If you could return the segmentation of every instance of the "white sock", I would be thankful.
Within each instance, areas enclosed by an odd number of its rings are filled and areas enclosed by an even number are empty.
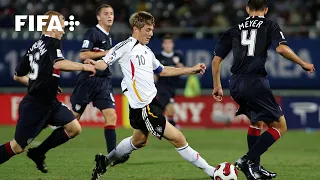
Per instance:
[[[201,169],[210,176],[213,177],[213,175],[215,168],[211,166],[201,157],[199,153],[194,150],[187,144],[186,146],[180,148],[176,148],[176,149],[181,156],[185,159],[191,163],[195,166]]]
[[[129,154],[133,151],[137,149],[131,142],[132,136],[131,136],[122,140],[116,147],[116,148],[111,151],[107,156],[108,159],[110,163],[119,158],[127,154]]]

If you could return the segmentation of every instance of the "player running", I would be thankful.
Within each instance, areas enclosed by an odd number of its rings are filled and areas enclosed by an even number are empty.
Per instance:
[[[133,135],[122,140],[115,149],[106,156],[101,154],[95,156],[96,166],[93,171],[92,179],[99,179],[100,176],[105,173],[109,165],[118,158],[124,155],[129,154],[133,151],[145,146],[150,133],[159,139],[163,137],[173,144],[180,155],[195,166],[205,171],[212,178],[215,168],[211,166],[194,150],[189,146],[183,134],[166,120],[163,114],[164,108],[156,98],[157,90],[154,83],[154,73],[163,76],[175,76],[196,73],[204,74],[206,68],[204,64],[198,64],[193,67],[183,68],[176,68],[162,65],[155,57],[154,53],[146,46],[149,42],[153,34],[154,24],[154,17],[149,13],[141,11],[131,15],[129,22],[133,31],[131,37],[113,47],[103,59],[99,61],[86,61],[95,65],[96,68],[101,70],[118,61],[121,67],[122,72],[124,76],[121,86],[124,93],[128,99],[130,112],[130,123],[134,130]]]
[[[108,153],[112,151],[116,146],[116,134],[115,130],[117,118],[115,107],[115,103],[113,95],[113,90],[110,70],[108,68],[102,71],[97,71],[96,76],[92,76],[87,72],[83,71],[78,75],[76,84],[73,92],[71,98],[72,109],[74,114],[79,121],[87,105],[92,101],[94,106],[100,110],[105,120],[104,132]],[[81,62],[88,58],[98,60],[105,56],[112,46],[112,41],[110,33],[110,29],[114,21],[114,11],[112,7],[106,3],[97,8],[96,13],[98,24],[94,27],[88,30],[84,36],[84,39],[80,55]],[[127,155],[114,162],[113,165],[127,161],[130,155]]]
[[[158,99],[165,107],[165,114],[169,122],[174,126],[176,126],[174,119],[175,110],[174,105],[174,101],[176,85],[179,80],[179,76],[171,77],[165,77],[157,76],[157,78],[156,87],[158,91],[157,95]],[[178,53],[174,51],[174,44],[173,37],[169,35],[165,35],[162,41],[162,46],[163,50],[160,54],[156,54],[156,59],[157,59],[165,66],[179,67],[184,67],[184,60],[181,54]]]
[[[67,106],[58,101],[56,97],[59,90],[58,88],[60,77],[60,71],[86,71],[94,75],[96,69],[91,65],[78,63],[66,60],[62,54],[60,46],[60,41],[64,33],[64,18],[60,13],[53,11],[48,11],[45,15],[50,16],[45,20],[46,24],[43,28],[43,33],[38,41],[37,41],[29,48],[16,68],[14,79],[28,87],[28,93],[19,104],[19,118],[16,127],[15,135],[13,140],[0,146],[0,164],[6,162],[14,155],[22,153],[27,145],[29,145],[32,141],[48,124],[58,126],[46,140],[36,148],[30,148],[27,153],[27,156],[34,161],[40,171],[44,173],[49,172],[45,163],[45,155],[49,150],[58,146],[81,133],[81,127],[79,123]],[[54,16],[58,17],[62,26],[62,31],[55,30],[47,31],[50,20]]]
[[[242,171],[249,180],[254,179],[270,179],[276,177],[276,173],[265,170],[260,164],[260,156],[287,131],[286,121],[282,111],[275,99],[271,91],[265,68],[265,63],[267,59],[267,51],[272,43],[278,53],[299,65],[310,74],[314,72],[314,65],[301,60],[288,46],[288,44],[278,24],[263,17],[268,11],[267,4],[267,0],[249,0],[246,9],[249,15],[249,17],[223,34],[215,48],[215,56],[212,62],[212,72],[214,83],[213,96],[215,100],[221,101],[223,94],[220,78],[220,69],[222,60],[226,57],[229,52],[233,50],[234,61],[231,70],[232,74],[230,78],[229,86],[231,97],[239,104],[239,109],[235,115],[243,114],[247,115],[251,121],[251,125],[248,131],[247,140],[249,151],[241,158],[235,162],[235,166]],[[260,135],[263,122],[267,125],[269,129]]]

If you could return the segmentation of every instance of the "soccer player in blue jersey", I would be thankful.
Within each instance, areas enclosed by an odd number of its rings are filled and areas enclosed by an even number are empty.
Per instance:
[[[222,60],[226,57],[231,50],[233,51],[234,60],[231,69],[232,75],[229,82],[230,93],[233,99],[238,103],[239,107],[236,115],[243,114],[248,116],[251,121],[251,125],[248,130],[247,141],[249,150],[243,157],[236,161],[235,166],[242,171],[249,180],[260,179],[270,179],[276,177],[276,173],[268,171],[260,165],[260,156],[280,138],[287,130],[286,121],[282,111],[275,99],[270,88],[265,65],[267,58],[267,52],[271,44],[279,54],[299,65],[310,74],[314,72],[314,65],[301,60],[289,47],[286,39],[278,24],[264,17],[268,10],[267,4],[267,0],[249,0],[246,9],[249,15],[246,19],[241,22],[224,33],[217,44],[215,50],[215,55],[212,64],[212,72],[214,83],[213,97],[218,101],[222,100],[223,93],[220,78],[220,69]],[[264,123],[268,126],[268,130],[260,135]]]
[[[72,109],[74,114],[79,121],[87,105],[91,102],[100,110],[105,120],[104,133],[108,152],[111,152],[116,146],[116,134],[115,130],[117,117],[115,109],[115,101],[113,95],[113,90],[110,71],[108,67],[106,70],[98,71],[94,77],[90,77],[89,73],[83,71],[78,75],[76,85],[72,94],[71,99]],[[97,8],[96,13],[98,24],[94,27],[90,29],[85,33],[81,51],[80,52],[80,58],[82,62],[88,58],[95,60],[99,60],[107,54],[112,45],[110,30],[114,20],[114,11],[112,7],[106,3]],[[116,161],[115,161],[113,165],[127,161],[130,155],[126,155]]]
[[[58,16],[61,24],[64,30],[64,18],[60,13],[53,11],[48,11],[45,15],[49,16],[43,29],[43,33],[40,38],[29,48],[17,66],[15,70],[14,80],[28,86],[28,94],[21,100],[19,107],[19,118],[16,127],[15,135],[13,140],[0,146],[0,164],[2,164],[10,159],[14,155],[22,153],[27,145],[29,145],[36,136],[45,128],[50,124],[59,127],[41,144],[37,147],[28,149],[27,156],[34,161],[40,171],[44,173],[49,172],[45,163],[45,155],[49,150],[58,146],[77,136],[81,131],[81,126],[69,108],[58,100],[56,96],[59,92],[60,71],[85,71],[92,76],[96,71],[92,65],[73,62],[65,59],[61,51],[61,39],[65,30],[60,31],[56,30],[48,31],[48,26],[50,21],[53,16]]]
[[[177,83],[179,80],[179,76],[171,77],[165,77],[157,76],[156,79],[157,79],[156,86],[158,91],[157,95],[158,99],[165,107],[165,114],[168,120],[172,125],[176,126],[176,124],[174,120],[175,109],[174,108],[174,100],[176,87]],[[182,55],[174,50],[174,41],[172,36],[168,34],[163,37],[162,44],[162,49],[161,53],[155,55],[158,60],[165,66],[170,66],[180,68],[180,67],[184,67],[184,59]]]

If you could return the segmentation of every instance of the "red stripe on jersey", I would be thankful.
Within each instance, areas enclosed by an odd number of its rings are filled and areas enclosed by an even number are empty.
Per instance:
[[[105,51],[97,47],[94,47],[93,50],[93,52],[100,52]]]
[[[132,80],[134,77],[134,72],[135,74],[134,70],[135,71],[134,65],[130,59],[131,68],[132,74]]]
[[[54,67],[53,74],[60,75],[60,70],[59,69],[55,69]]]

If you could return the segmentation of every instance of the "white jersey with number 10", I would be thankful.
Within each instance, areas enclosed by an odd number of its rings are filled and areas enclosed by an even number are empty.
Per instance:
[[[128,99],[130,107],[135,109],[142,108],[151,103],[157,94],[157,90],[155,86],[154,79],[154,73],[159,73],[162,71],[163,67],[159,61],[156,58],[153,52],[145,45],[140,44],[137,39],[131,37],[126,40],[119,43],[109,51],[107,55],[103,59],[108,65],[112,65],[116,60],[120,64],[123,75],[124,76],[121,84],[122,90],[128,90],[125,94]]]

